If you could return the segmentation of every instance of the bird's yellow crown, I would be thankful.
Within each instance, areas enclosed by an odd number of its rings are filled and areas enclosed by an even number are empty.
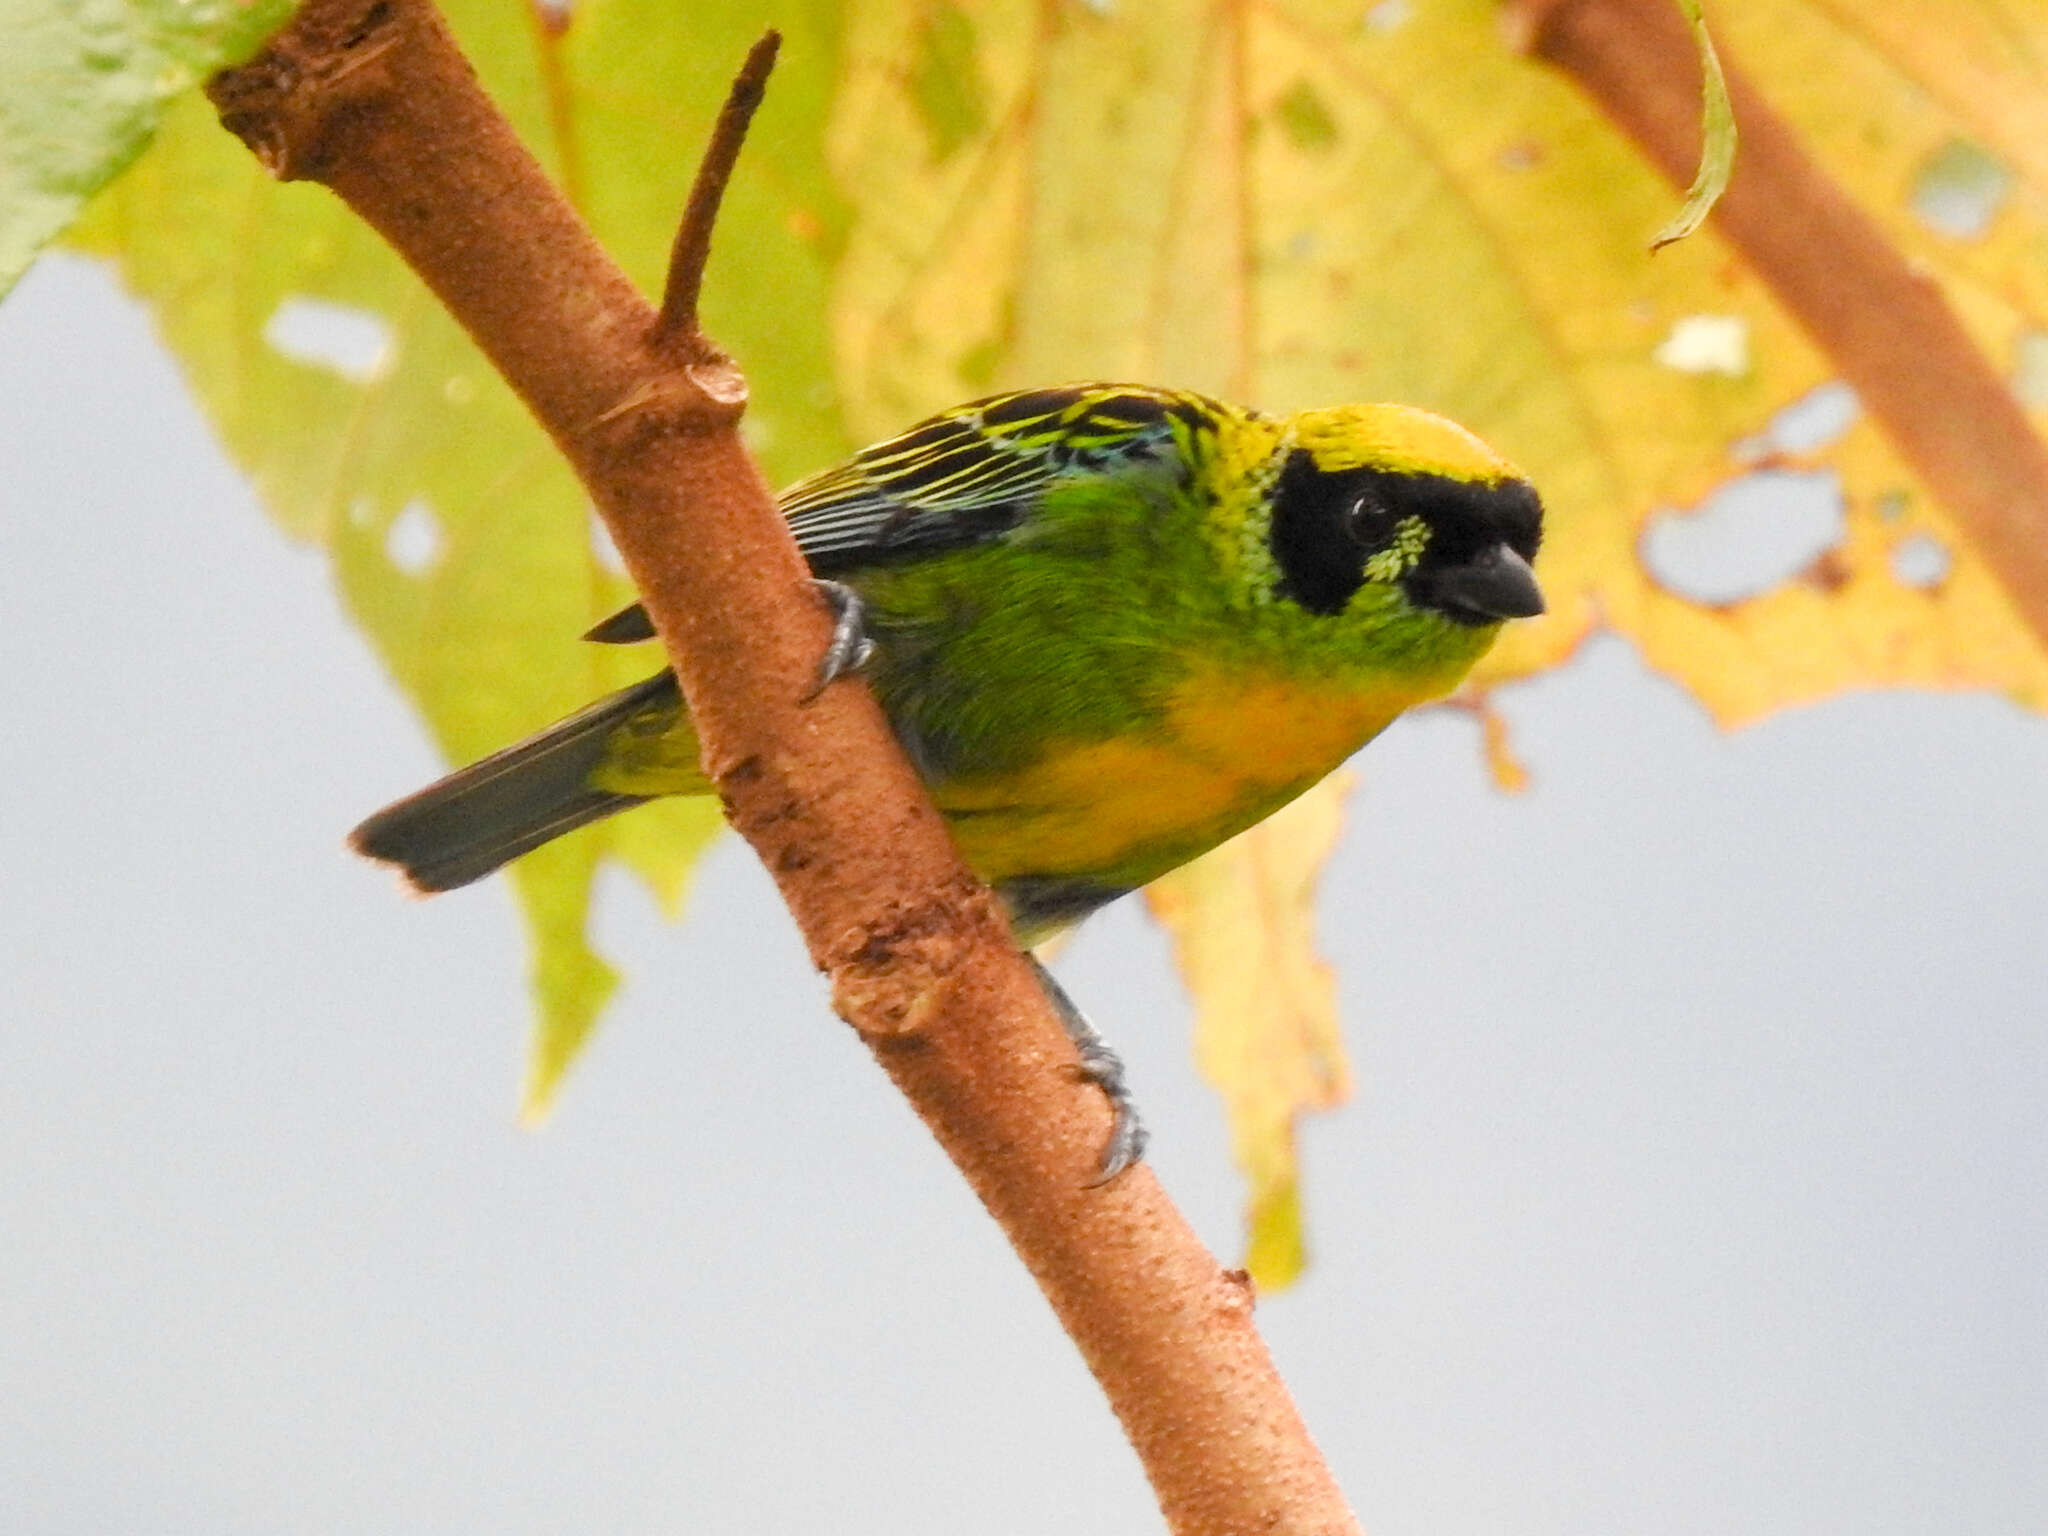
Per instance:
[[[1293,445],[1311,452],[1319,468],[1329,473],[1370,467],[1398,473],[1436,474],[1480,484],[1493,484],[1520,477],[1518,470],[1477,436],[1452,421],[1424,410],[1397,403],[1334,406],[1300,412],[1284,422]]]

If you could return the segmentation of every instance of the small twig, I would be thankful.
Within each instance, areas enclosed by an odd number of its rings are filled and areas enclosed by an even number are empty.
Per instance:
[[[685,337],[699,334],[697,308],[713,230],[723,197],[752,118],[762,99],[780,47],[780,34],[771,28],[756,42],[734,80],[705,151],[673,244],[657,329],[665,337]]]

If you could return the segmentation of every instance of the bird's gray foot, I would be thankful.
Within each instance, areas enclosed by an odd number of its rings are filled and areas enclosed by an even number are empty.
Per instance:
[[[1118,1053],[1108,1044],[1037,957],[1027,956],[1068,1036],[1080,1056],[1078,1076],[1098,1088],[1109,1102],[1114,1122],[1090,1187],[1104,1185],[1141,1160],[1149,1138],[1126,1081],[1124,1066]]]
[[[803,700],[807,703],[816,698],[836,679],[862,670],[873,657],[875,645],[865,632],[865,604],[856,590],[844,583],[819,579],[813,584],[834,614],[833,636],[820,660],[815,684]]]

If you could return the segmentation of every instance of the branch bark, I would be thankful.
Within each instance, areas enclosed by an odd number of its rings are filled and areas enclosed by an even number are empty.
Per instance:
[[[1710,217],[1853,387],[1907,463],[1961,526],[2040,641],[2048,647],[2048,452],[2013,395],[1970,338],[1931,276],[1912,267],[1879,227],[1807,153],[1796,130],[1775,112],[1724,49],[1720,50],[1741,142],[1732,182]],[[1671,0],[1513,0],[1512,13],[1528,52],[1563,71],[1677,186],[1684,187],[1699,156],[1699,60],[1685,23]]]
[[[428,0],[311,0],[259,57],[209,87],[222,119],[276,175],[324,183],[381,233],[458,318],[548,431],[592,494],[678,672],[729,818],[762,857],[850,1021],[999,1221],[1099,1380],[1139,1454],[1173,1530],[1194,1536],[1358,1530],[1252,1325],[1249,1288],[1208,1255],[1143,1166],[1103,1188],[1088,1187],[1109,1123],[1102,1095],[1074,1078],[1075,1057],[991,897],[967,872],[866,687],[843,683],[802,704],[830,627],[767,486],[737,438],[745,379],[697,329],[694,301],[718,190],[748,107],[737,98],[692,203],[660,314],[632,288],[490,104]],[[758,87],[764,66],[742,76],[738,96]]]

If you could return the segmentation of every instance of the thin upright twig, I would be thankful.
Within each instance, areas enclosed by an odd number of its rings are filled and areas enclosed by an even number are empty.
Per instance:
[[[675,337],[699,334],[698,302],[712,234],[722,200],[755,111],[762,100],[779,51],[781,34],[771,28],[756,42],[734,80],[702,158],[672,249],[658,324],[660,332]]]

